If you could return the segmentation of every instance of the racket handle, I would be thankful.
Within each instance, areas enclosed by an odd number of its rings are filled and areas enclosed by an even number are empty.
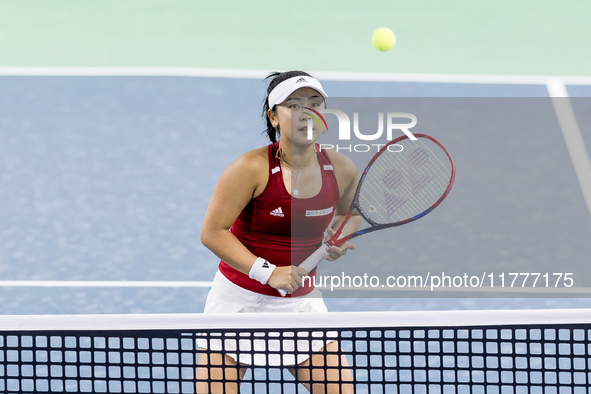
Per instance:
[[[299,266],[300,267],[305,269],[309,273],[318,266],[318,265],[324,258],[327,254],[326,249],[331,244],[327,243],[322,245],[314,252],[303,261]],[[277,289],[281,296],[285,296],[287,293],[287,291],[283,289]]]
[[[298,267],[305,269],[309,273],[318,266],[318,265],[327,255],[326,249],[331,245],[328,243],[324,243],[326,244],[321,245],[318,249],[305,259]]]

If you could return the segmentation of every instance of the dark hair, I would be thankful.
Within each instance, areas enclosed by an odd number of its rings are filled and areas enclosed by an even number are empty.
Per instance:
[[[273,72],[268,75],[265,80],[272,78],[267,89],[267,95],[264,101],[262,115],[265,120],[266,118],[267,129],[262,132],[267,134],[269,138],[273,143],[277,141],[277,134],[279,133],[279,129],[274,127],[267,116],[267,112],[269,108],[268,102],[268,98],[271,91],[280,83],[288,79],[298,76],[305,76],[312,77],[308,73],[301,71],[294,70],[296,71],[280,72]],[[276,109],[270,108],[274,111]]]

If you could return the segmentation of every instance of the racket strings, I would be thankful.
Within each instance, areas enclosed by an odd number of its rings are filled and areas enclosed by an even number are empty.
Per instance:
[[[419,213],[423,211],[429,207],[431,200],[436,201],[437,193],[433,191],[433,187],[425,187],[435,177],[419,175],[408,171],[405,175],[407,181],[405,185],[399,186],[395,189],[387,187],[382,187],[382,194],[385,205],[381,210],[381,218],[384,223],[400,221]],[[404,164],[394,162],[379,167],[388,168],[392,166],[402,167]],[[379,179],[376,179],[373,186],[373,193],[380,188]],[[416,193],[423,191],[423,198],[417,198]],[[403,207],[407,208],[401,211],[398,210]],[[381,203],[376,202],[379,206]]]
[[[409,149],[410,144],[407,148],[406,159],[403,154],[396,157],[389,155],[397,159],[394,163],[390,162],[387,165],[393,165],[399,168],[404,168],[408,182],[401,194],[408,196],[412,192],[412,198],[407,198],[408,203],[411,214],[406,214],[407,217],[413,213],[419,213],[428,208],[431,202],[435,202],[447,186],[447,182],[440,182],[438,175],[448,176],[441,170],[441,162],[432,151],[428,154],[426,149],[421,148]],[[389,190],[384,193],[388,194],[393,192],[396,196],[400,191],[400,190]],[[392,216],[394,207],[390,204],[389,216]],[[422,191],[422,198],[417,198],[416,194]],[[431,162],[430,157],[437,159]],[[386,200],[390,201],[391,197]],[[395,200],[400,202],[400,199]]]
[[[441,168],[442,162],[430,148],[428,154],[424,148],[417,148],[410,151],[407,146],[407,152],[406,162],[398,163],[390,163],[390,164],[402,166],[408,165],[405,169],[407,178],[409,182],[407,186],[412,194],[413,198],[408,199],[410,205],[412,205],[411,211],[414,213],[419,213],[426,209],[437,200],[447,187],[448,182],[441,182],[439,176],[444,176],[446,181],[449,179],[447,174]],[[423,190],[424,196],[422,200],[415,195]],[[409,195],[409,190],[405,190],[402,195]],[[435,158],[437,161],[431,161],[430,158]],[[417,168],[426,164],[428,166]]]
[[[428,139],[420,138],[418,141],[406,140],[409,145],[407,149],[411,148],[411,145],[417,146],[419,143],[421,146],[414,149],[414,151],[409,154],[407,160],[411,165],[414,168],[421,166],[427,162],[429,166],[428,173],[436,179],[442,181],[439,186],[446,189],[451,177],[451,163],[447,155],[439,146]]]
[[[361,210],[375,222],[384,224],[393,223],[414,217],[428,209],[441,198],[451,181],[452,169],[451,161],[443,149],[427,138],[420,138],[416,142],[408,139],[398,143],[403,146],[402,152],[391,152],[385,151],[376,159],[367,172],[360,190],[359,201]]]
[[[376,198],[370,199],[369,204],[370,212],[376,212],[380,214],[381,221],[385,223],[400,221],[426,210],[433,203],[438,200],[438,195],[429,188],[425,188],[426,184],[434,177],[422,177],[420,182],[415,181],[411,183],[410,190],[392,190],[388,188],[384,188],[381,193],[382,197],[382,201],[377,200]],[[376,197],[380,195],[375,192],[379,189],[379,185],[372,187],[372,192]],[[423,191],[423,197],[418,199],[416,195],[419,191]],[[416,196],[410,196],[411,193]],[[400,210],[403,207],[407,209]]]

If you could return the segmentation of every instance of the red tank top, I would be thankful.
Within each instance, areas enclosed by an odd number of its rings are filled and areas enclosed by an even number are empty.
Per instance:
[[[275,156],[280,143],[277,142],[268,146],[269,178],[265,190],[257,197],[251,200],[236,220],[230,230],[254,255],[265,259],[278,266],[298,265],[321,245],[326,228],[331,224],[339,197],[338,184],[331,161],[326,151],[319,150],[318,157],[322,174],[322,186],[320,191],[315,197],[299,199],[291,196],[285,187],[279,160]],[[274,296],[280,296],[278,292],[268,284],[264,285],[221,261],[219,269],[225,277],[239,286],[257,293]],[[314,287],[307,284],[291,294],[292,297],[305,295],[312,291]],[[316,274],[316,269],[309,274],[313,278]]]

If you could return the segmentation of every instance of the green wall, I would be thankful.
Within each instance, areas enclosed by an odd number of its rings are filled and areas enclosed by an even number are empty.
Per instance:
[[[130,66],[187,67],[266,70],[301,69],[316,71],[398,72],[407,73],[554,75],[591,75],[591,53],[588,35],[591,16],[591,1],[508,0],[482,1],[455,0],[311,1],[257,0],[253,1],[115,0],[0,0],[0,67],[15,66]],[[381,53],[373,48],[370,41],[372,30],[382,26],[390,27],[397,34],[397,45],[389,52]]]

